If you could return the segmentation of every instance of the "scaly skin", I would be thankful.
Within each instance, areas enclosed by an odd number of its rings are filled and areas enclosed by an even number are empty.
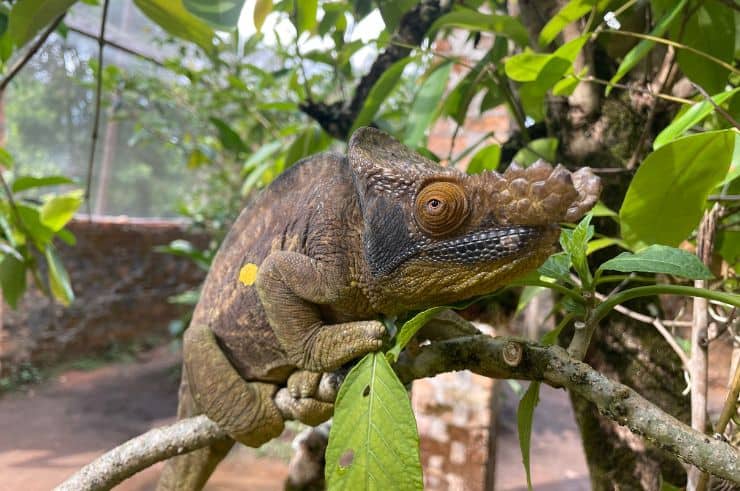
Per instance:
[[[325,153],[301,161],[274,181],[238,218],[215,258],[183,342],[185,373],[180,400],[180,417],[203,413],[221,425],[234,440],[256,447],[282,433],[283,418],[272,397],[290,398],[291,416],[314,425],[331,417],[332,404],[313,398],[321,373],[334,371],[348,361],[380,348],[385,331],[378,316],[391,316],[489,293],[540,265],[554,250],[560,220],[576,221],[591,208],[598,198],[601,183],[587,168],[572,174],[565,169],[538,162],[525,170],[512,165],[504,174],[488,172],[472,176],[436,165],[378,130],[363,127],[352,136],[347,157]],[[158,489],[199,489],[232,443],[233,439],[169,462]],[[455,322],[443,318],[434,336],[441,336]],[[245,269],[259,267],[255,280],[242,274]]]

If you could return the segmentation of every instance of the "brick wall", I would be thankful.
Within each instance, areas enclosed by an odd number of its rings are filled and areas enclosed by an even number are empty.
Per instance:
[[[183,224],[174,222],[107,218],[92,221],[76,220],[69,227],[78,240],[73,248],[60,243],[59,252],[69,273],[76,297],[68,309],[54,303],[31,286],[16,311],[4,304],[0,341],[0,374],[8,374],[22,364],[47,365],[77,356],[103,352],[113,344],[167,333],[168,322],[179,317],[186,310],[167,301],[169,297],[199,285],[206,274],[187,259],[153,251],[155,246],[167,244],[175,239],[185,238],[202,246],[208,242],[205,236],[188,233]]]

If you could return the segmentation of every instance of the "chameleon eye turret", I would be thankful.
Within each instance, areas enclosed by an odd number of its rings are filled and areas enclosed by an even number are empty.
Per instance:
[[[416,199],[415,218],[420,228],[432,236],[439,237],[453,233],[466,219],[469,213],[469,203],[462,186],[453,182],[444,181],[440,182],[433,182],[422,188]]]

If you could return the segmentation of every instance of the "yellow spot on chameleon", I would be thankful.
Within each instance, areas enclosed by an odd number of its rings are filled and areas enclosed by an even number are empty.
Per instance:
[[[247,287],[253,285],[256,280],[258,271],[258,265],[251,263],[249,263],[240,268],[238,280]]]

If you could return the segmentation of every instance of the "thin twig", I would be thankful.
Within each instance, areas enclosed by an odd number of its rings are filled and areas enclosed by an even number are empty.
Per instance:
[[[716,103],[708,92],[702,87],[696,83],[692,82],[692,84],[702,95],[715,109],[721,115],[736,128],[740,130],[740,124],[723,108]]]
[[[156,65],[159,67],[164,67],[164,63],[161,61],[155,58],[109,39],[103,39],[103,44],[116,49],[130,55],[140,58]],[[71,32],[81,35],[90,39],[99,40],[98,36],[77,27],[67,25],[67,29]]]
[[[5,76],[0,82],[0,98],[7,86],[21,70],[30,60],[41,47],[54,30],[58,27],[66,14],[62,14],[38,37],[25,54],[12,65]]]
[[[619,83],[615,83],[591,76],[583,77],[579,77],[576,75],[571,75],[580,81],[594,83],[610,87],[619,88],[624,90],[646,94],[658,98],[674,102],[688,105],[692,105],[696,104],[696,101],[666,94],[660,93],[654,93],[646,89],[644,89]]]
[[[92,212],[90,196],[95,155],[98,137],[98,127],[99,125],[102,89],[103,55],[105,44],[105,31],[109,2],[109,0],[104,0],[100,28],[100,33],[97,39],[99,48],[98,55],[98,67],[96,81],[96,94],[94,114],[94,119],[92,129],[90,150],[88,164],[85,194],[84,196],[86,204],[89,220],[92,221]]]

